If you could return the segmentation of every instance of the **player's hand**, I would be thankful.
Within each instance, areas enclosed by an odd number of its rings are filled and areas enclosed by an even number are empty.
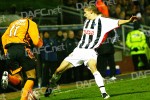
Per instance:
[[[129,20],[130,22],[134,22],[138,20],[138,17],[136,16],[132,16]]]
[[[43,46],[43,41],[40,37],[38,43],[36,46],[39,48]]]

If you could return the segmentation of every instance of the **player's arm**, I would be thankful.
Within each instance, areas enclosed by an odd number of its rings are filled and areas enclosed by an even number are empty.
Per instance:
[[[119,23],[119,26],[123,24],[136,21],[138,18],[136,16],[132,16],[130,19],[126,20],[119,20],[118,25]]]
[[[43,41],[40,37],[39,32],[37,26],[38,25],[34,22],[30,20],[29,19],[30,23],[29,26],[30,24],[28,32],[32,41],[33,41],[33,44],[38,47],[42,47],[43,45]]]

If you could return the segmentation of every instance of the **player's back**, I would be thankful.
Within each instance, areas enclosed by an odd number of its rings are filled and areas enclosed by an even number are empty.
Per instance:
[[[13,43],[25,43],[24,40],[27,30],[28,26],[28,20],[26,19],[20,19],[18,20],[17,20],[11,23],[7,30],[6,30],[4,34],[5,36],[5,38],[7,38],[6,44]]]

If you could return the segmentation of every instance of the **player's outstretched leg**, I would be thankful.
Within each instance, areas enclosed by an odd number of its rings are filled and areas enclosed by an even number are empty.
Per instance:
[[[101,94],[104,99],[107,99],[111,97],[107,94],[107,93],[103,93]]]
[[[93,73],[96,83],[98,86],[101,92],[101,94],[104,99],[108,99],[110,97],[107,93],[105,89],[105,88],[102,76],[101,75],[98,71],[97,71]]]
[[[103,78],[99,72],[96,67],[96,60],[94,59],[92,59],[88,61],[88,65],[90,69],[90,70],[92,73],[95,79],[95,81],[100,90],[101,94],[104,99],[108,99],[110,97],[107,93],[105,89]]]
[[[47,97],[52,93],[53,89],[57,86],[56,82],[60,79],[61,75],[62,74],[53,74],[53,75],[50,81],[49,85],[46,89],[45,93],[44,94],[45,97]]]
[[[60,78],[63,72],[65,72],[67,69],[72,68],[73,65],[69,62],[64,60],[58,68],[57,68],[50,81],[50,83],[46,90],[44,95],[46,96],[44,97],[47,97],[51,94],[54,87],[56,87],[56,83]]]

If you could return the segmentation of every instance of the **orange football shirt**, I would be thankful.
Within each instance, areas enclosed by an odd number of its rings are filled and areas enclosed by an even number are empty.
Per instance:
[[[11,43],[25,43],[29,42],[27,38],[25,41],[26,31],[27,33],[27,27],[28,29],[28,33],[29,37],[28,38],[30,37],[33,42],[33,43],[35,46],[39,46],[39,42],[41,42],[40,35],[39,37],[39,32],[37,26],[37,24],[31,20],[30,19],[26,19],[26,18],[24,19],[20,19],[15,21],[11,23],[5,32],[2,37],[2,42],[5,53],[6,53],[5,45]],[[28,22],[29,20],[29,23]],[[29,25],[29,28],[28,26]]]

